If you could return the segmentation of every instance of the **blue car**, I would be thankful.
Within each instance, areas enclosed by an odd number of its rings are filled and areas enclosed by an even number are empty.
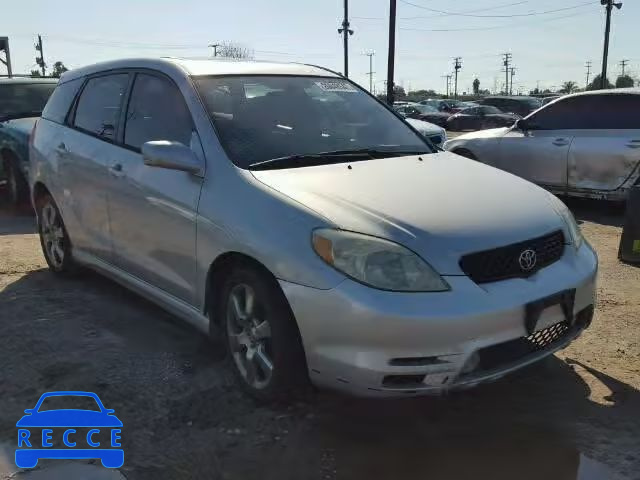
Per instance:
[[[97,395],[91,392],[70,391],[44,393],[40,398],[34,408],[25,410],[26,415],[17,422],[18,432],[18,447],[15,454],[16,465],[21,468],[34,468],[40,458],[55,459],[92,459],[99,458],[104,466],[108,468],[117,468],[122,466],[124,462],[124,453],[119,442],[122,423],[114,414],[114,410],[105,408]],[[59,409],[39,411],[44,401],[51,397],[90,397],[95,401],[99,410],[77,409]],[[74,428],[85,428],[91,427],[86,436],[86,442],[90,448],[74,448],[76,444],[75,439],[77,432]],[[110,429],[110,448],[105,448],[94,438],[102,429]],[[62,437],[65,448],[53,448],[51,441],[54,429],[65,429]],[[43,428],[41,438],[35,435],[32,438],[32,428]]]

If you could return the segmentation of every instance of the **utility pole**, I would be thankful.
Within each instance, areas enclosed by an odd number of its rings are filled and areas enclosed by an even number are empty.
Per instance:
[[[387,82],[386,89],[387,87],[387,103],[392,107],[394,100],[394,72],[395,50],[396,11],[396,0],[390,0],[389,27],[388,63]]]
[[[448,99],[449,95],[450,84],[452,76],[453,75],[448,74],[446,75],[444,75],[440,78],[445,78],[446,80],[446,96]]]
[[[505,68],[505,95],[508,95],[509,85],[509,71],[510,73],[509,67],[512,57],[512,53],[505,53],[503,54],[504,58],[503,64]]]
[[[10,51],[9,46],[9,37],[0,37],[0,52],[4,50],[5,59],[0,58],[0,62],[6,66],[7,71],[7,75],[10,79],[12,76],[12,67]]]
[[[41,68],[43,78],[45,75],[46,77],[46,64],[44,59],[43,46],[41,35],[38,35],[38,42],[35,46],[36,51],[40,53],[40,57],[36,57],[36,62]]]
[[[458,72],[462,67],[461,60],[463,59],[460,57],[455,57],[454,60],[455,79],[455,83],[454,98],[458,98]]]
[[[620,62],[622,73],[621,71],[621,76],[625,76],[625,69],[628,64],[629,60],[625,59],[624,59]]]
[[[615,4],[613,0],[601,0],[601,5],[604,5],[606,9],[606,17],[605,32],[604,41],[603,56],[601,76],[601,87],[603,90],[606,86],[607,65],[608,59],[609,39],[610,35],[611,17],[612,10],[614,6],[618,9],[621,9],[623,3],[619,2]]]
[[[210,44],[209,47],[213,48],[213,56],[216,57],[217,57],[217,51],[218,47],[222,46],[222,45],[217,43],[215,44]]]
[[[510,70],[510,76],[511,80],[510,85],[510,89],[509,94],[512,95],[513,95],[513,78],[515,75],[516,69],[515,67],[511,67]]]
[[[369,57],[369,71],[367,75],[369,76],[369,81],[370,87],[369,89],[370,93],[373,93],[373,74],[376,73],[372,71],[373,66],[373,57],[376,53],[372,51],[364,54]]]
[[[344,18],[342,24],[342,28],[338,29],[338,33],[343,35],[344,62],[344,76],[347,77],[349,76],[348,71],[348,41],[349,35],[353,35],[354,31],[349,28],[350,24],[348,18],[348,0],[344,0]]]
[[[591,61],[587,61],[585,65],[586,69],[587,69],[586,76],[586,87],[584,88],[587,88],[589,84],[590,75],[591,71],[592,63]]]

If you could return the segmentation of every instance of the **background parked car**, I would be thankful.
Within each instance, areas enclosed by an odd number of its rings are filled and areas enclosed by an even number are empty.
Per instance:
[[[35,123],[57,83],[57,79],[13,78],[11,79],[0,79],[0,179],[6,183],[7,196],[10,204],[17,205],[28,198],[28,144],[29,136]]]
[[[496,107],[485,105],[475,107],[467,108],[451,116],[447,121],[447,129],[455,131],[472,130],[477,130],[507,126],[512,126],[521,116],[509,113],[504,113]]]
[[[454,111],[454,101],[450,99],[427,99],[419,102],[421,105],[425,105],[433,107],[441,112],[450,113]]]
[[[431,141],[435,145],[442,148],[445,141],[446,143],[447,137],[446,130],[443,128],[431,123],[425,121],[412,118],[406,118],[405,120],[411,125],[420,133]]]
[[[492,96],[481,100],[479,103],[482,105],[488,105],[496,107],[502,111],[508,113],[514,113],[522,117],[524,117],[541,107],[542,103],[540,99],[534,97],[522,96]]]
[[[447,126],[447,120],[451,115],[448,113],[438,111],[435,107],[428,105],[418,104],[416,105],[407,105],[396,107],[394,107],[400,114],[406,117],[426,121],[444,128]]]
[[[640,182],[640,89],[615,89],[580,93],[559,98],[519,121],[512,127],[462,135],[446,143],[445,148],[459,154],[508,171],[547,188],[556,193],[585,197],[624,200],[632,186]]]

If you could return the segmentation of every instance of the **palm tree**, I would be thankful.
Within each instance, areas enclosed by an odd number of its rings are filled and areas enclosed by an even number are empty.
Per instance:
[[[564,93],[568,94],[576,92],[578,90],[578,86],[576,82],[572,81],[568,81],[563,83],[562,87],[559,91],[560,93]]]

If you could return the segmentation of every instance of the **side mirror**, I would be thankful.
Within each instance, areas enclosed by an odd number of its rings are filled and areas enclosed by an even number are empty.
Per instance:
[[[145,165],[162,168],[183,171],[193,174],[202,174],[203,166],[201,161],[191,149],[180,142],[166,141],[152,141],[144,143],[141,149]]]
[[[34,410],[35,409],[25,409],[24,412],[26,414],[32,414]]]

